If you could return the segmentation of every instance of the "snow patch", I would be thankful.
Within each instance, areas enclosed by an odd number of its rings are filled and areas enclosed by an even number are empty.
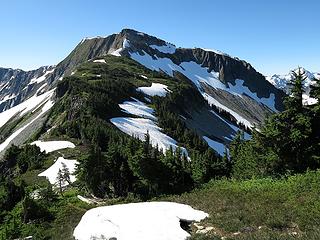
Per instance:
[[[70,181],[71,183],[76,181],[76,176],[74,175],[76,167],[76,166],[78,163],[78,161],[76,160],[69,160],[62,158],[64,157],[59,157],[52,166],[51,166],[46,170],[38,175],[38,176],[42,176],[47,178],[52,185],[57,185],[58,183],[57,178],[59,170],[62,170],[63,168],[63,164],[65,164],[69,171],[70,175]],[[67,182],[63,182],[62,186],[66,186],[70,183]]]
[[[72,142],[66,141],[48,141],[44,142],[39,140],[31,143],[31,145],[35,145],[39,147],[41,152],[49,153],[58,150],[68,148],[75,148],[75,146]]]
[[[145,79],[147,79],[149,78],[144,75],[141,75],[139,76]]]
[[[105,59],[98,59],[96,60],[92,61],[95,63],[106,63]]]
[[[217,152],[220,156],[224,156],[227,148],[226,147],[225,145],[219,142],[213,140],[205,136],[203,136],[203,139],[208,143],[209,147],[210,147]]]
[[[188,205],[171,202],[144,202],[140,203],[134,203],[100,207],[92,209],[86,212],[75,229],[73,235],[78,240],[98,239],[141,240],[185,240],[191,235],[183,230],[180,225],[180,220],[190,222],[195,221],[199,222],[209,216],[207,213],[194,209]]]
[[[0,99],[0,104],[9,100],[13,99],[18,95],[13,94],[9,95],[11,94],[4,96],[4,97],[1,101]]]
[[[242,131],[244,134],[244,138],[245,140],[249,140],[253,137],[252,136],[236,126],[230,123],[216,113],[212,110],[210,112],[212,113],[216,116],[221,120],[227,124],[229,126],[236,132]],[[233,140],[228,137],[224,137],[228,140]],[[233,135],[231,135],[231,137],[236,137]]]
[[[226,57],[234,58],[230,56],[230,55],[223,52],[219,50],[214,49],[200,48],[203,50],[207,52],[213,52],[219,55],[228,56]]]
[[[151,48],[159,51],[160,52],[167,54],[174,54],[176,50],[176,48],[173,44],[165,43],[166,44],[161,46],[155,45],[149,45],[150,48],[151,46]]]
[[[119,56],[117,57],[121,56],[121,53],[123,49],[131,47],[130,46],[130,41],[125,38],[123,41],[122,46],[122,47],[116,50],[110,52],[108,53],[114,56]]]
[[[229,88],[232,93],[233,91],[233,94],[246,95],[247,95],[252,98],[258,102],[260,102],[267,106],[272,110],[276,112],[278,111],[275,108],[275,96],[272,92],[268,98],[259,98],[256,93],[251,92],[248,87],[243,85],[244,81],[245,80],[237,79],[235,81],[235,85],[233,85],[230,83],[228,83]]]
[[[80,195],[77,195],[77,198],[82,201],[88,204],[94,204],[95,202],[91,200]]]
[[[311,97],[307,94],[303,94],[302,97],[303,97],[303,101],[302,99],[304,105],[312,105],[317,103],[319,101],[316,99]]]
[[[127,134],[135,137],[143,141],[144,141],[147,133],[149,133],[150,137],[151,146],[161,148],[164,153],[172,147],[173,151],[179,147],[176,141],[167,135],[161,132],[162,129],[155,124],[155,122],[149,119],[139,118],[130,118],[118,117],[110,119],[110,120],[118,129]],[[181,146],[181,152],[188,156],[187,150]]]
[[[203,97],[208,101],[209,105],[213,105],[218,107],[226,111],[232,115],[237,121],[237,123],[241,123],[250,128],[253,128],[254,126],[253,124],[237,113],[219,102],[215,99],[209,95],[205,93],[202,93]]]
[[[171,92],[170,91],[166,85],[158,83],[151,83],[153,84],[149,87],[141,87],[137,88],[137,91],[143,92],[145,94],[149,96],[158,96],[162,97],[166,96],[167,92]]]
[[[31,79],[28,85],[29,85],[42,82],[47,79],[46,78],[46,77],[53,72],[54,72],[55,69],[51,69],[53,70],[49,70],[45,72],[42,76],[35,78]]]
[[[154,110],[151,108],[147,106],[142,102],[134,98],[131,98],[135,101],[125,101],[124,103],[120,104],[119,105],[119,106],[124,112],[141,117],[146,118],[153,120],[156,120],[156,117],[152,114],[154,114]]]

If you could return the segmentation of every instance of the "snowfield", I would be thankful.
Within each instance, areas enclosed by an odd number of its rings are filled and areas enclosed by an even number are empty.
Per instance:
[[[132,97],[133,101],[125,101],[124,103],[120,104],[119,105],[119,106],[124,112],[141,117],[146,118],[153,120],[156,120],[156,117],[153,115],[154,111],[153,109],[147,106],[142,102]]]
[[[158,83],[151,83],[153,84],[149,87],[141,87],[137,88],[137,91],[143,92],[145,94],[149,96],[158,96],[162,97],[166,96],[167,93],[170,92],[170,91],[166,85]]]
[[[152,146],[161,149],[164,153],[172,147],[173,151],[174,150],[179,147],[176,141],[167,135],[161,132],[161,128],[156,125],[155,122],[149,119],[139,118],[129,118],[120,117],[116,118],[113,118],[110,120],[118,129],[127,134],[135,137],[143,141],[145,140],[145,136],[148,132],[150,136],[150,141]],[[181,147],[181,151],[188,156],[187,150]]]
[[[53,165],[43,172],[38,175],[39,176],[43,176],[47,178],[52,185],[57,185],[58,183],[57,178],[59,170],[59,169],[62,170],[64,164],[66,165],[69,171],[70,175],[70,182],[74,182],[76,181],[76,177],[74,174],[76,168],[76,164],[78,164],[78,161],[76,160],[69,160],[62,158],[64,157],[59,157],[55,162]],[[66,186],[70,183],[65,182],[64,181],[63,186]]]
[[[74,230],[73,236],[78,240],[87,240],[94,239],[99,240],[106,239],[129,240],[184,240],[191,235],[183,230],[180,225],[180,220],[191,222],[194,221],[200,221],[208,217],[208,214],[202,211],[196,210],[187,205],[170,202],[143,202],[141,203],[134,203],[100,207],[95,208],[90,210],[85,213],[80,222]]]
[[[68,148],[75,148],[75,146],[72,142],[66,141],[48,141],[44,142],[39,140],[31,143],[31,145],[35,145],[39,147],[41,152],[49,153],[58,150]]]
[[[111,123],[113,123],[118,129],[127,134],[135,137],[143,141],[144,141],[147,133],[149,133],[151,145],[154,147],[157,147],[165,153],[171,147],[174,152],[178,148],[177,141],[173,139],[167,135],[161,132],[161,128],[157,126],[156,122],[157,118],[153,115],[154,111],[153,109],[147,106],[142,102],[132,97],[133,101],[126,101],[118,106],[125,112],[133,115],[145,118],[118,117],[110,119]],[[180,146],[182,152],[188,157],[188,153],[186,149]]]

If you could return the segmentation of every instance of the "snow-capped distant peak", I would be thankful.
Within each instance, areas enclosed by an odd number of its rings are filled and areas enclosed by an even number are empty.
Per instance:
[[[275,74],[271,76],[266,76],[266,79],[276,87],[279,89],[285,90],[286,91],[288,90],[288,86],[287,85],[290,81],[294,79],[294,73],[296,73],[296,74],[300,71],[304,76],[306,78],[304,82],[304,86],[307,87],[311,86],[314,78],[320,78],[320,73],[312,72],[307,70],[303,68],[296,68],[296,69],[289,71],[289,73],[284,75],[276,74]]]
[[[303,74],[305,78],[304,82],[303,82],[305,90],[305,93],[303,97],[303,101],[305,105],[308,105],[316,103],[316,99],[314,99],[309,96],[310,90],[310,86],[314,84],[314,79],[320,79],[320,73],[313,72],[309,71],[304,68],[297,68],[293,70],[292,70],[287,74],[283,75],[275,74],[271,76],[266,76],[266,80],[270,82],[272,84],[277,88],[282,90],[288,94],[290,94],[290,86],[287,84],[295,78],[295,77],[294,73],[298,74],[299,72]]]

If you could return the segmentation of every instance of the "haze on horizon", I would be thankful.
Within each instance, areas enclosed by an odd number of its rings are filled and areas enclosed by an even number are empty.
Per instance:
[[[320,72],[320,48],[319,41],[320,33],[317,29],[320,24],[318,13],[320,2],[316,0],[303,1],[293,0],[284,0],[280,2],[275,0],[263,1],[246,0],[242,1],[232,0],[222,1],[199,0],[195,3],[191,0],[181,2],[165,0],[160,2],[143,0],[134,1],[124,0],[119,3],[100,0],[85,1],[81,0],[75,0],[65,1],[61,0],[46,2],[38,0],[25,1],[21,0],[2,2],[3,11],[0,17],[0,24],[2,32],[0,43],[0,67],[20,68],[26,70],[35,69],[44,65],[54,65],[64,59],[84,37],[105,36],[118,32],[125,28],[129,28],[144,32],[172,43],[179,47],[198,47],[216,49],[245,60],[253,65],[256,70],[266,75],[279,74],[286,74],[291,69],[301,66],[311,71]]]

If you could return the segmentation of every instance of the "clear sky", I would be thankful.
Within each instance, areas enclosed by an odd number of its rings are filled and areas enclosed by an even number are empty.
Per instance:
[[[298,66],[302,66],[312,71],[320,71],[320,0],[180,0],[163,0],[159,1],[145,0],[86,0],[1,0],[0,29],[0,66],[29,70],[45,65],[57,64],[71,51],[82,38],[89,36],[104,36],[121,31],[122,28],[132,28],[158,37],[173,43],[179,47],[200,47],[217,49],[250,62],[257,70],[264,74],[285,73]]]

